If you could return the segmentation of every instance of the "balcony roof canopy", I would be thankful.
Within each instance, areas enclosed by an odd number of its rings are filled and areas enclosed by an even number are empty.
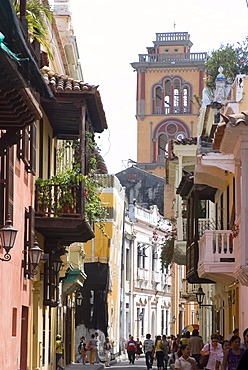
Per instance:
[[[217,190],[217,188],[214,188],[210,186],[203,184],[194,184],[194,177],[193,173],[189,173],[185,175],[184,175],[177,189],[176,193],[180,195],[182,196],[180,197],[188,197],[192,191],[198,191],[200,201],[201,200],[209,200],[214,201],[214,197]]]
[[[47,99],[42,99],[42,105],[54,129],[54,136],[61,139],[76,138],[79,134],[79,123],[82,118],[81,115],[81,107],[85,105],[87,112],[87,118],[91,124],[94,131],[100,133],[107,128],[107,123],[99,91],[97,90],[97,86],[89,85],[64,75],[60,75],[52,71],[48,67],[43,67],[42,72],[56,99],[56,101],[51,101]]]

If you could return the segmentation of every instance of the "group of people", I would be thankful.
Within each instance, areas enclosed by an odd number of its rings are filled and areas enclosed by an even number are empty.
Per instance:
[[[82,363],[83,363],[85,366],[87,359],[90,364],[100,363],[99,354],[99,342],[98,335],[99,335],[96,331],[96,333],[91,335],[90,339],[87,344],[84,336],[80,338],[80,343],[78,347],[79,357],[77,361],[77,362]],[[108,337],[106,337],[103,347],[105,358],[105,365],[106,367],[110,367],[111,354],[111,344]]]
[[[200,369],[211,370],[248,370],[248,327],[243,333],[243,343],[239,335],[239,330],[235,329],[230,340],[225,340],[218,334],[214,332],[211,336],[211,341],[204,345],[202,339],[199,335],[198,330],[194,330],[191,336],[185,336],[187,343],[182,344],[183,339],[182,339],[174,366],[175,370],[196,370]],[[205,364],[203,363],[205,358]]]
[[[129,340],[126,344],[127,354],[128,354],[129,364],[134,364],[135,358],[138,359],[143,351],[144,350],[146,361],[147,370],[152,369],[154,359],[157,360],[157,364],[158,370],[167,369],[168,356],[169,352],[169,343],[166,339],[166,336],[157,336],[155,341],[152,340],[150,334],[147,334],[145,339],[143,345],[139,338],[135,342],[132,335],[129,336]]]
[[[230,340],[226,340],[217,333],[211,334],[211,342],[204,344],[202,338],[199,334],[198,330],[194,329],[191,336],[189,331],[182,336],[173,336],[166,338],[166,336],[156,336],[155,340],[151,339],[151,335],[147,334],[143,344],[139,340],[135,341],[131,335],[126,345],[128,355],[129,363],[133,365],[138,353],[143,350],[145,354],[146,364],[147,370],[151,370],[155,360],[158,370],[167,370],[167,365],[170,364],[170,369],[181,370],[197,370],[201,369],[210,370],[248,370],[248,328],[243,331],[243,341],[241,342],[238,329],[235,329]],[[205,359],[205,365],[203,361]]]

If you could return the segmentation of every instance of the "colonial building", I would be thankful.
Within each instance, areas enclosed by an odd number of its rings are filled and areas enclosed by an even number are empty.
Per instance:
[[[107,126],[100,95],[96,86],[85,84],[82,80],[82,74],[78,61],[76,42],[70,22],[69,4],[60,18],[60,26],[68,31],[62,36],[54,18],[51,23],[44,18],[47,26],[48,38],[53,41],[53,59],[37,41],[29,42],[26,18],[26,0],[21,0],[20,21],[17,17],[10,0],[6,0],[3,5],[0,17],[3,35],[7,46],[0,49],[1,66],[0,105],[1,145],[0,187],[1,191],[1,226],[7,223],[9,228],[10,220],[18,231],[13,253],[6,244],[1,244],[1,294],[4,304],[0,306],[1,316],[2,338],[0,354],[0,368],[13,369],[13,361],[20,370],[38,368],[53,369],[55,365],[55,338],[57,333],[63,336],[65,350],[64,363],[67,364],[74,360],[74,339],[76,292],[86,279],[83,260],[85,255],[82,243],[94,238],[94,230],[86,211],[84,179],[90,171],[90,160],[93,154],[96,159],[96,168],[100,165],[97,154],[93,152],[94,132],[101,133]],[[78,172],[76,176],[67,177],[76,164]],[[61,26],[63,15],[67,26]],[[66,167],[62,169],[61,160]],[[60,274],[63,259],[64,265]],[[74,68],[71,78],[71,68]]]
[[[204,133],[208,138],[208,146],[200,138],[198,145],[196,164],[194,173],[185,174],[178,190],[180,194],[187,197],[188,208],[187,265],[187,279],[193,283],[202,282],[199,292],[200,304],[199,308],[201,328],[205,341],[213,331],[219,331],[226,339],[237,326],[241,332],[248,326],[245,313],[247,303],[246,236],[245,218],[246,200],[247,175],[245,163],[247,126],[246,113],[247,101],[245,92],[247,91],[247,77],[243,75],[238,75],[231,87],[226,81],[221,67],[216,80],[216,90],[213,102],[210,102],[202,107],[199,123],[199,133]],[[201,219],[200,212],[203,201],[207,209],[207,215],[209,219],[204,228],[200,229]]]

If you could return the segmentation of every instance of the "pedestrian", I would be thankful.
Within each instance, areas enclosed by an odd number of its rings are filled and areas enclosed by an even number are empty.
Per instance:
[[[156,337],[155,344],[155,354],[157,362],[157,366],[158,370],[162,370],[163,366],[164,354],[164,345],[162,341],[161,335],[159,335]]]
[[[110,367],[111,355],[111,345],[108,337],[106,337],[103,347],[105,356],[106,357],[106,361],[105,365],[106,367]]]
[[[95,359],[95,363],[99,363],[100,362],[99,355],[99,344],[100,346],[99,337],[99,333],[97,332],[95,332],[95,342],[96,348]]]
[[[243,337],[244,341],[241,343],[240,348],[245,350],[248,349],[248,328],[246,328],[243,333]]]
[[[60,366],[59,362],[62,357],[63,357],[63,353],[64,349],[63,342],[61,340],[61,335],[58,334],[56,337],[55,347],[56,349],[56,370],[58,369],[63,370],[63,368],[64,367]]]
[[[215,368],[215,370],[220,370],[222,365],[225,352],[230,348],[230,342],[227,340],[225,340],[222,342],[222,346],[223,352],[217,355],[216,363]]]
[[[85,366],[86,363],[87,353],[87,347],[85,342],[84,342],[81,347],[81,352],[82,362]]]
[[[146,334],[146,338],[143,345],[146,361],[147,370],[152,369],[154,355],[155,349],[154,342],[151,338],[151,336],[150,334]]]
[[[129,362],[129,364],[134,364],[135,358],[136,343],[133,339],[133,337],[131,334],[129,341],[127,343],[127,350]]]
[[[197,364],[199,364],[200,352],[203,347],[203,341],[201,336],[199,336],[199,331],[196,329],[194,329],[192,333],[192,337],[190,338],[188,343],[190,348],[191,354],[192,357],[196,359]]]
[[[247,370],[248,368],[248,349],[246,349],[243,354],[243,356],[242,356],[237,368],[237,370]]]
[[[206,370],[215,370],[215,366],[217,358],[217,355],[222,353],[222,347],[220,343],[218,342],[219,340],[219,336],[217,333],[213,333],[211,336],[211,343],[206,343],[200,352],[200,353],[202,356],[207,355],[209,355],[208,364],[207,362]]]
[[[95,336],[96,335],[92,334],[87,346],[87,350],[89,351],[89,362],[90,364],[94,364],[96,359],[96,345]]]
[[[142,351],[142,342],[138,339],[140,338],[137,338],[136,343],[136,360],[140,358],[140,356],[143,352]]]
[[[82,346],[85,341],[85,337],[81,337],[80,340],[80,344],[79,342],[78,349],[79,357],[77,361],[78,363],[82,363],[82,354],[81,352]]]
[[[224,370],[228,369],[229,370],[236,370],[243,354],[244,352],[244,350],[240,348],[240,337],[234,334],[230,340],[230,346],[232,347],[227,350],[224,355],[222,367],[223,369]]]
[[[162,335],[162,340],[164,347],[164,360],[163,369],[167,370],[168,361],[169,357],[170,348],[169,347],[169,342],[166,338],[166,335]]]
[[[198,366],[196,360],[192,357],[190,357],[190,349],[189,345],[185,344],[184,344],[180,346],[178,353],[178,358],[175,362],[175,370],[198,370]]]
[[[181,340],[181,344],[188,344],[189,342],[190,336],[190,332],[189,331],[185,331],[187,332],[182,336]]]

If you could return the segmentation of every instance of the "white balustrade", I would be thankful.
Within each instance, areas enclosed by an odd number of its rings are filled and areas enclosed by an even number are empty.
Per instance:
[[[148,280],[148,270],[143,268],[138,268],[137,271],[137,277],[140,281],[140,279],[144,280]]]
[[[161,279],[160,280],[161,273],[156,271],[152,271],[152,281],[159,283]]]
[[[217,263],[225,262],[223,263],[230,262],[234,262],[235,255],[234,254],[234,246],[233,239],[229,237],[232,232],[231,230],[206,230],[203,235],[199,242],[199,264],[206,263],[212,263],[219,262]]]

